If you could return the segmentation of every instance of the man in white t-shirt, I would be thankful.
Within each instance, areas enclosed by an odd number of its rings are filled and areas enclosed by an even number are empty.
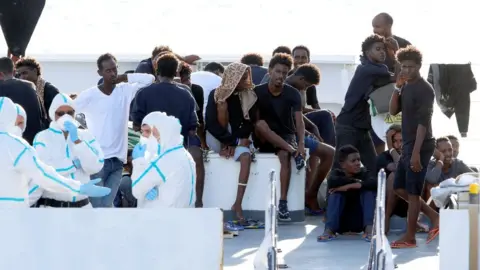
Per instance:
[[[91,177],[103,179],[98,185],[108,187],[111,189],[110,195],[100,198],[90,198],[93,207],[113,207],[113,202],[119,187],[122,175],[123,164],[126,163],[128,144],[128,125],[130,106],[132,100],[140,89],[153,83],[155,79],[153,75],[136,73],[130,74],[118,75],[117,64],[116,58],[112,55],[107,53],[100,56],[97,61],[98,73],[103,79],[103,83],[81,92],[75,100],[76,109],[78,113],[83,113],[90,131],[94,136],[99,144],[104,154],[104,164],[102,170]]]
[[[207,111],[206,110],[206,106],[208,101],[208,97],[211,91],[215,89],[221,85],[222,77],[225,69],[223,65],[219,63],[215,62],[211,62],[205,66],[204,71],[199,71],[191,73],[191,83],[196,84],[202,87],[204,92],[204,103],[203,112]]]

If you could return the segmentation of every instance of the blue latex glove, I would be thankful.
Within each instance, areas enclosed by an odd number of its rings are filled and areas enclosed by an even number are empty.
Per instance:
[[[80,194],[85,195],[91,197],[102,197],[107,195],[110,194],[111,190],[110,188],[98,186],[94,185],[101,181],[101,177],[96,179],[92,180],[87,183],[80,186]]]
[[[135,159],[139,158],[144,157],[146,150],[146,146],[144,143],[143,145],[139,143],[134,148],[132,152],[132,158]]]
[[[74,158],[73,163],[77,170],[78,169],[82,169],[82,167],[81,163],[79,159],[75,159]]]
[[[153,188],[148,192],[146,194],[145,198],[150,201],[155,200],[158,196],[158,189],[159,188],[155,187]]]
[[[67,120],[64,124],[65,132],[66,130],[69,134],[70,139],[73,143],[74,142],[78,140],[79,140],[78,133],[78,129],[72,122],[68,121]]]

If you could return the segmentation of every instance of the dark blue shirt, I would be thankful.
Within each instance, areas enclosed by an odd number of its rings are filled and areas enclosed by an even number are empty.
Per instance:
[[[371,130],[371,118],[369,110],[368,95],[372,92],[374,81],[381,77],[391,77],[392,75],[388,70],[387,66],[383,64],[378,64],[365,60],[356,68],[356,69],[345,96],[345,101],[341,111],[336,120],[338,124],[351,126],[360,129]]]
[[[249,67],[251,67],[252,75],[252,80],[255,85],[257,85],[261,84],[262,80],[267,73],[268,71],[266,67],[253,65]]]
[[[189,136],[189,132],[196,129],[198,124],[198,120],[196,112],[196,103],[194,98],[190,92],[176,83],[160,82],[162,83],[156,83],[142,89],[136,95],[131,113],[131,118],[135,126],[140,126],[145,116],[149,113],[159,111],[164,112],[168,115],[176,117],[180,122],[182,126],[182,134],[186,140]]]

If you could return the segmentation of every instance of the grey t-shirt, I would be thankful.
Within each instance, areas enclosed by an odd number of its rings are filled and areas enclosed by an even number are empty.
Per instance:
[[[460,159],[453,159],[451,166],[448,171],[444,173],[441,169],[436,168],[436,160],[431,160],[428,166],[426,176],[425,178],[428,183],[433,184],[438,184],[445,180],[450,178],[454,178],[464,173],[473,172],[473,170],[468,166]]]

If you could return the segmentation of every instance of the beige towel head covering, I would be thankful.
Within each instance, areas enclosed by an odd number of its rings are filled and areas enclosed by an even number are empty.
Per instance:
[[[245,119],[249,120],[249,111],[253,106],[258,98],[253,90],[255,86],[252,80],[251,70],[250,66],[240,63],[230,63],[226,68],[223,74],[222,82],[220,86],[215,90],[214,98],[216,103],[221,102],[225,102],[228,97],[230,97],[235,90],[245,74],[247,72],[246,85],[245,83],[246,88],[238,92],[244,116]]]

